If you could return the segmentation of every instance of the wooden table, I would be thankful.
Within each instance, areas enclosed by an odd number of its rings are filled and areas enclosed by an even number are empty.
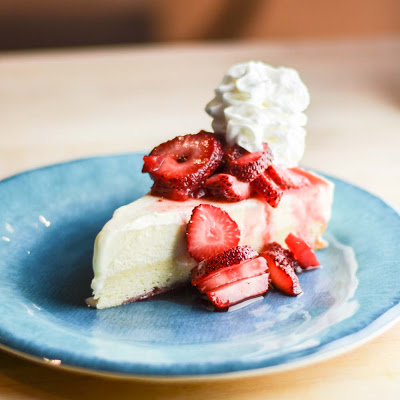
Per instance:
[[[235,62],[251,59],[260,59],[272,64],[292,66],[299,70],[312,95],[312,104],[308,112],[309,118],[307,147],[304,163],[365,187],[400,208],[400,37],[363,41],[274,43],[233,43],[138,47],[14,54],[0,55],[0,178],[37,166],[86,156],[150,149],[162,140],[210,127],[210,120],[203,110],[227,67]],[[381,336],[360,348],[340,357],[293,371],[261,377],[203,384],[139,383],[114,380],[76,374],[33,364],[0,351],[0,399],[133,399],[314,399],[400,399],[400,324]]]

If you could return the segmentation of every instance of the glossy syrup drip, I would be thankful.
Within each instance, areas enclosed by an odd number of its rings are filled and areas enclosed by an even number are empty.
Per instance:
[[[200,301],[203,308],[204,308],[209,311],[214,312],[231,312],[239,310],[244,308],[256,302],[263,300],[266,295],[265,293],[265,295],[261,295],[251,298],[247,299],[232,306],[231,307],[219,308],[216,307],[211,304],[206,296],[202,296]]]

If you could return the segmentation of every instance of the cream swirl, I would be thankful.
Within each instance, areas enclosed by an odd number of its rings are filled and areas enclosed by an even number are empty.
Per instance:
[[[206,111],[213,119],[212,125],[215,132],[224,134],[228,143],[232,145],[236,143],[251,152],[262,151],[264,142],[268,144],[274,156],[274,163],[286,167],[297,166],[304,153],[306,131],[304,127],[308,119],[303,111],[308,107],[310,100],[308,91],[296,70],[284,67],[274,68],[259,61],[250,61],[248,62],[234,65],[228,70],[221,83],[215,90],[215,98],[207,104]]]

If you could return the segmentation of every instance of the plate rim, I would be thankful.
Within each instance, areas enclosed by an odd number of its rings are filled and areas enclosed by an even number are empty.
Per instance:
[[[297,360],[277,365],[244,370],[210,374],[176,375],[160,375],[144,374],[124,373],[77,366],[69,364],[62,364],[56,365],[51,363],[51,361],[7,346],[0,343],[0,350],[13,355],[19,358],[56,370],[58,369],[79,374],[88,375],[118,380],[123,380],[149,382],[170,382],[183,383],[191,381],[201,382],[202,381],[224,381],[269,375],[286,372],[330,360],[355,350],[370,342],[389,330],[400,322],[400,303],[381,315],[365,328],[344,337],[328,343],[320,348],[324,348],[342,341],[349,341],[349,343],[339,348],[325,352],[316,353],[312,355],[305,356]],[[389,318],[387,322],[381,325],[370,334],[364,335],[366,330],[378,323],[382,323],[381,318],[386,319],[391,312],[395,314],[394,318]],[[351,340],[358,335],[363,337],[361,339]]]
[[[320,346],[318,352],[303,356],[297,359],[276,365],[235,371],[206,374],[199,373],[186,375],[138,374],[127,372],[110,371],[64,363],[57,365],[52,364],[39,356],[10,347],[0,342],[0,350],[26,360],[48,367],[82,374],[115,379],[155,382],[177,382],[223,380],[261,376],[284,372],[304,367],[334,358],[356,349],[376,338],[400,322],[400,300],[363,328],[355,332]],[[29,174],[67,165],[72,164],[77,164],[94,160],[128,157],[134,155],[144,155],[146,152],[138,151],[91,156],[63,161],[22,171],[0,180],[0,187],[7,182]],[[301,166],[320,174],[329,179],[336,180],[351,186],[371,197],[377,199],[385,206],[393,210],[400,219],[400,213],[397,208],[381,197],[347,180],[339,178],[316,169]]]

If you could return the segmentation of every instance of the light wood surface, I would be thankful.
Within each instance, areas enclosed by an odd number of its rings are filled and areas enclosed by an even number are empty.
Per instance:
[[[123,48],[37,53],[7,54],[0,55],[0,179],[29,168],[79,157],[149,149],[164,139],[210,127],[210,121],[203,109],[227,67],[235,62],[250,59],[260,59],[275,65],[286,65],[296,67],[311,90],[312,102],[309,112],[307,148],[303,163],[365,187],[400,208],[400,37],[392,37],[365,41],[228,44]],[[360,348],[340,357],[293,371],[254,378],[239,379],[227,382],[171,384],[137,383],[85,376],[37,365],[0,351],[0,399],[134,399],[338,399],[398,399],[400,395],[400,325],[396,325],[383,335]]]

